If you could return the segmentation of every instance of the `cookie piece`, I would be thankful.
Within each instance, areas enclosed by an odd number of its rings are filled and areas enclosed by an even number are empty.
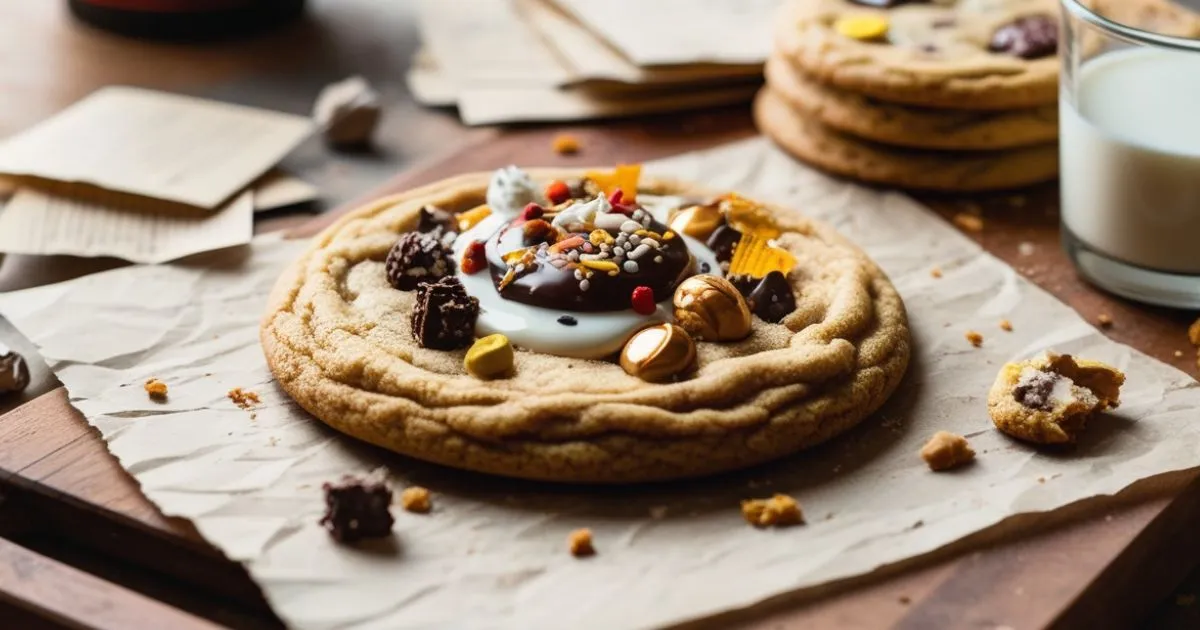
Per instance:
[[[1059,163],[1057,144],[990,152],[943,152],[891,147],[855,138],[810,120],[795,111],[772,88],[764,88],[756,98],[754,106],[755,121],[760,130],[793,156],[827,171],[873,183],[913,189],[964,192],[1010,189],[1050,180],[1057,176]]]
[[[564,482],[624,483],[699,476],[750,466],[796,453],[850,429],[878,408],[894,391],[909,364],[910,338],[902,300],[885,275],[866,255],[827,225],[786,207],[765,205],[781,232],[773,241],[796,257],[802,273],[790,274],[798,310],[777,325],[752,317],[750,337],[736,343],[697,342],[694,369],[678,382],[651,383],[629,375],[614,361],[583,360],[518,349],[519,366],[511,378],[485,381],[470,376],[463,367],[465,350],[441,351],[418,347],[409,325],[417,293],[393,290],[387,280],[383,261],[395,235],[416,226],[421,208],[431,204],[456,213],[484,203],[490,174],[478,173],[456,177],[374,202],[347,215],[312,241],[310,249],[279,279],[268,304],[260,336],[268,363],[281,388],[317,419],[342,432],[399,453],[448,466],[515,477]],[[699,185],[642,177],[637,198],[671,194],[690,199],[715,197],[716,192]],[[582,177],[582,170],[532,170],[538,186]],[[552,324],[565,332],[583,328],[593,313],[569,312],[576,325]]]
[[[1117,369],[1097,361],[1075,359],[1071,356],[1049,352],[1029,360],[1004,365],[988,395],[989,413],[996,427],[1008,435],[1026,441],[1043,444],[1067,443],[1076,441],[1089,419],[1096,413],[1119,405],[1119,390],[1126,376]]]
[[[919,454],[932,471],[942,471],[952,469],[972,462],[975,457],[975,453],[963,436],[944,431],[937,431],[922,448]]]
[[[1043,21],[1056,21],[1060,13],[1057,0],[969,0],[895,3],[880,9],[852,0],[792,0],[783,7],[776,22],[775,44],[778,51],[821,83],[892,102],[954,109],[999,110],[1036,107],[1056,102],[1059,63],[1056,57],[1057,29],[1045,28]],[[1161,0],[1098,0],[1091,3],[1097,12],[1134,26],[1180,36],[1194,35],[1197,31],[1196,15]],[[860,40],[837,31],[836,25],[849,16],[871,16],[887,21],[888,33],[878,40]]]
[[[1000,112],[936,109],[894,104],[823,85],[807,77],[782,56],[774,55],[766,62],[767,84],[796,111],[834,129],[873,141],[914,148],[968,150],[992,150],[1033,145],[1055,141],[1058,136],[1058,113],[1056,105]]]

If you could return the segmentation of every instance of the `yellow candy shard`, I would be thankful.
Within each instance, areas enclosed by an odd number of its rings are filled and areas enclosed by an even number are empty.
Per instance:
[[[610,196],[619,188],[623,194],[623,203],[629,203],[635,201],[640,177],[641,167],[640,163],[632,165],[618,165],[614,171],[608,172],[591,171],[586,173],[586,177],[595,183],[603,191],[606,196]]]
[[[744,234],[734,251],[729,270],[730,274],[743,274],[756,278],[764,277],[772,271],[779,271],[786,275],[796,266],[796,258],[789,252],[780,248],[771,247],[765,239],[753,234]]]
[[[476,340],[464,357],[464,368],[468,373],[477,378],[486,380],[510,375],[513,369],[514,361],[514,351],[508,338],[501,334],[494,334]]]
[[[617,273],[619,269],[618,265],[614,262],[601,260],[582,260],[579,264],[584,267],[590,269],[603,272],[607,272],[613,274]]]
[[[725,214],[727,222],[735,229],[744,234],[753,234],[764,239],[777,238],[781,233],[773,218],[763,207],[751,201],[731,193],[721,199],[720,207]]]
[[[844,16],[838,19],[834,24],[834,29],[841,35],[860,41],[880,41],[887,35],[889,28],[888,20],[884,16],[876,15],[860,14]]]
[[[588,240],[594,245],[598,245],[605,244],[612,245],[615,241],[614,237],[604,230],[600,229],[596,229],[589,233]]]
[[[470,229],[492,214],[489,206],[485,205],[481,205],[457,215],[458,228],[460,232],[464,232]]]

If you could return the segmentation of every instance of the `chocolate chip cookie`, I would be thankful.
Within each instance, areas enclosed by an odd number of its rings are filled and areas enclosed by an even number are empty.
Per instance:
[[[793,156],[833,173],[874,183],[906,188],[955,192],[970,192],[1014,188],[1054,179],[1058,172],[1058,154],[1056,142],[1024,148],[993,151],[935,151],[894,147],[863,140],[822,125],[792,108],[786,100],[769,87],[760,92],[754,104],[755,121],[760,130]]]

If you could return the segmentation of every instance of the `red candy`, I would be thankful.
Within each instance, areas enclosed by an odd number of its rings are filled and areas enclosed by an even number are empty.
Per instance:
[[[521,216],[522,220],[528,221],[540,218],[544,215],[544,209],[536,203],[529,203],[523,210]]]
[[[545,196],[551,203],[556,205],[564,202],[571,197],[570,189],[566,183],[560,180],[556,180],[548,184],[544,192]]]
[[[618,188],[612,192],[609,198],[609,201],[612,206],[616,206],[621,205],[624,195],[623,191]]]
[[[473,274],[484,269],[486,265],[485,242],[476,240],[470,243],[464,252],[461,267],[464,273],[469,274]]]
[[[645,286],[638,286],[632,291],[631,302],[632,308],[637,314],[644,315],[649,315],[655,312],[656,305],[652,288]]]

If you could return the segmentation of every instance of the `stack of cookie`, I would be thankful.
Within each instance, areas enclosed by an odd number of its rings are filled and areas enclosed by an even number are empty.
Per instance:
[[[1058,0],[792,0],[783,7],[775,35],[775,52],[766,64],[767,85],[756,98],[755,115],[759,128],[793,156],[834,173],[876,183],[908,188],[962,192],[1012,188],[1053,179],[1057,176]],[[1198,32],[1196,16],[1158,0],[1110,0],[1115,18],[1160,31],[1185,34]]]

